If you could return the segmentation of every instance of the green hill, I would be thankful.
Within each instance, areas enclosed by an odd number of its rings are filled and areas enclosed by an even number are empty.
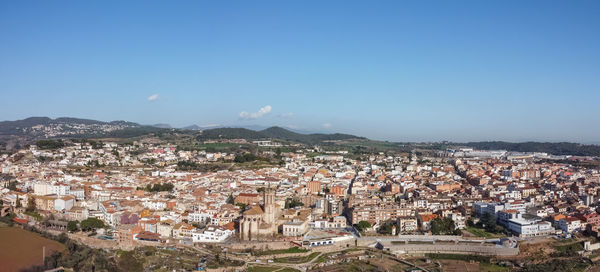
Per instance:
[[[202,131],[202,134],[196,137],[199,140],[205,140],[226,139],[237,139],[256,140],[268,138],[268,136],[264,135],[259,132],[243,128],[217,128],[215,129],[210,129]]]
[[[324,141],[331,140],[363,139],[367,139],[363,137],[358,137],[353,135],[336,133],[337,134],[304,134],[293,132],[283,128],[275,126],[259,131],[241,128],[220,128],[204,130],[197,138],[199,140],[222,139],[244,139],[249,140],[272,139],[276,139],[296,142],[308,144],[316,144]]]

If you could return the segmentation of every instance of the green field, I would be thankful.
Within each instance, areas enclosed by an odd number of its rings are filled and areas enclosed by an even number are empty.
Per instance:
[[[487,232],[483,229],[474,227],[467,227],[467,231],[478,237],[491,238],[496,238],[505,237],[505,235]]]
[[[480,271],[497,272],[506,272],[510,271],[510,268],[508,267],[500,266],[495,264],[491,264],[482,263],[481,262],[479,267]]]

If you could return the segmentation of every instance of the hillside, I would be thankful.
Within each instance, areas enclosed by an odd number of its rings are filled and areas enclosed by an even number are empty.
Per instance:
[[[0,135],[24,135],[31,136],[31,134],[42,133],[41,126],[46,127],[53,127],[58,131],[66,131],[71,130],[75,131],[80,128],[91,127],[109,126],[110,127],[139,127],[139,124],[129,122],[121,121],[105,122],[87,119],[64,117],[53,119],[46,117],[31,117],[22,120],[10,121],[4,121],[0,122]]]
[[[271,138],[275,138],[280,139],[300,142],[305,143],[317,143],[330,140],[340,140],[357,139],[361,139],[366,140],[366,138],[347,134],[333,133],[335,134],[322,134],[318,133],[308,134],[304,134],[293,132],[283,128],[275,126],[261,131],[259,132]]]
[[[543,152],[556,155],[600,156],[600,145],[588,145],[565,142],[556,143],[544,142],[528,142],[516,143],[497,141],[459,143],[398,143],[373,141],[366,138],[347,134],[300,133],[276,126],[267,128],[257,127],[253,129],[248,128],[216,128],[204,130],[200,127],[195,125],[180,129],[166,129],[167,125],[146,126],[126,121],[116,121],[108,122],[86,119],[63,117],[54,119],[46,117],[32,117],[21,120],[0,122],[0,150],[14,150],[40,139],[57,138],[129,138],[150,135],[161,135],[165,133],[177,133],[193,137],[200,141],[222,139],[271,140],[280,140],[313,145],[344,146],[359,150],[393,150],[407,152],[414,149],[423,149],[436,150],[459,146],[466,146],[484,150],[504,150],[522,152]],[[344,141],[344,143],[329,143],[325,141]]]
[[[331,140],[363,139],[367,138],[352,135],[335,133],[336,134],[304,134],[293,132],[277,126],[258,131],[242,128],[220,128],[204,130],[197,138],[198,140],[221,139],[244,139],[248,140],[271,139],[277,139],[302,143],[309,144],[317,144],[324,141]]]
[[[65,117],[53,119],[46,117],[31,117],[21,120],[0,122],[0,150],[11,150],[16,149],[40,139],[57,138],[99,138],[103,137],[126,138],[148,135],[150,133],[163,131],[163,129],[147,126],[143,126],[133,122],[121,121],[104,122],[95,120]]]
[[[242,128],[216,128],[214,129],[210,129],[202,131],[202,134],[196,137],[199,140],[228,139],[238,139],[255,140],[268,138],[269,137],[259,132],[248,129]]]

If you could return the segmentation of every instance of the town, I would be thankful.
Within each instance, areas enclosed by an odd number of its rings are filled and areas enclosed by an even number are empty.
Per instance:
[[[55,233],[67,233],[70,239],[89,246],[117,250],[130,250],[147,247],[192,249],[202,255],[179,269],[232,269],[239,270],[269,267],[287,269],[331,271],[343,260],[336,255],[361,252],[356,259],[385,253],[407,269],[430,271],[446,269],[443,263],[419,259],[408,261],[405,256],[442,256],[446,254],[506,258],[498,268],[522,267],[525,263],[521,259],[527,248],[552,243],[576,245],[573,256],[593,258],[600,246],[596,241],[600,217],[596,209],[600,171],[567,163],[587,159],[582,157],[496,150],[491,151],[457,148],[426,152],[390,153],[381,152],[356,154],[345,150],[326,151],[319,147],[268,140],[254,141],[231,139],[203,142],[203,149],[191,149],[171,144],[142,140],[123,143],[92,140],[43,140],[0,158],[2,215],[13,223]],[[224,146],[229,147],[224,151],[216,150]]]

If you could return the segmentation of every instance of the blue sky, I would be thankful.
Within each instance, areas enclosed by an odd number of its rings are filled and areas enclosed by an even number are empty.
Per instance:
[[[307,131],[351,133],[376,139],[396,141],[479,140],[600,142],[600,1],[172,1],[1,1],[0,10],[0,120],[15,120],[31,116],[76,117],[104,120],[127,120],[145,124],[168,123],[174,126],[199,125],[280,125]]]

